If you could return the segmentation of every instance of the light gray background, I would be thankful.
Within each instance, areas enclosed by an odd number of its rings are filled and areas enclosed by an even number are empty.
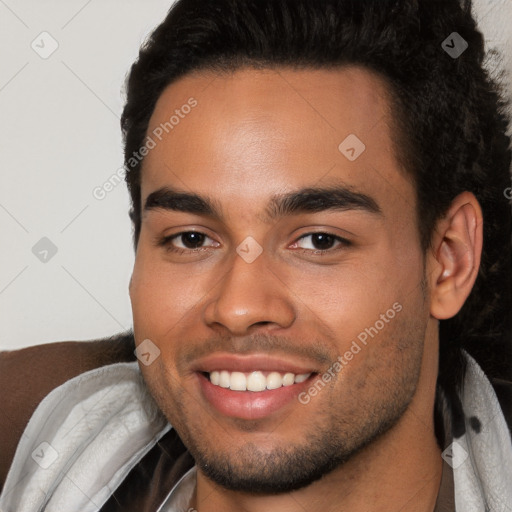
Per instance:
[[[133,262],[128,193],[123,182],[98,201],[92,192],[118,171],[123,162],[119,118],[123,104],[122,83],[143,39],[163,18],[173,2],[169,0],[18,0],[0,0],[0,287],[0,350],[7,350],[60,340],[84,340],[107,336],[131,327],[131,312],[127,288]],[[475,0],[475,13],[489,46],[506,52],[505,70],[512,68],[512,0]],[[58,248],[53,258],[41,252],[37,258],[32,249],[45,236]],[[52,48],[53,39],[59,44],[57,50],[44,60],[32,47],[43,54]]]

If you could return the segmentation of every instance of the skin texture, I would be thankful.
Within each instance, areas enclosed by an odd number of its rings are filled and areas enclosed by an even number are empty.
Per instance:
[[[392,115],[385,82],[367,70],[353,67],[336,70],[242,70],[229,74],[195,73],[169,86],[160,97],[150,122],[148,133],[165,121],[192,96],[199,103],[145,158],[142,176],[142,205],[150,194],[165,187],[210,198],[222,213],[219,218],[158,208],[145,209],[130,288],[136,343],[149,338],[160,350],[160,356],[149,366],[140,365],[145,379],[159,405],[199,463],[196,494],[191,505],[201,512],[217,510],[346,511],[400,510],[433,511],[440,482],[442,461],[434,434],[433,409],[438,357],[438,319],[451,317],[460,309],[476,278],[482,242],[482,215],[476,199],[467,192],[458,197],[438,226],[427,255],[421,251],[413,183],[394,155]],[[194,364],[199,356],[210,354],[273,354],[322,375],[365,329],[371,327],[397,302],[402,308],[306,406],[295,399],[276,412],[256,421],[227,417],[212,407],[202,394]],[[380,208],[380,215],[359,209],[308,211],[269,219],[266,208],[271,197],[310,187],[327,187],[340,184],[371,197]],[[337,147],[350,134],[356,134],[367,148],[355,161],[349,161]],[[193,230],[207,235],[198,250],[189,250],[180,236],[159,245],[159,240]],[[250,235],[264,251],[249,264],[235,250]],[[349,246],[334,240],[321,255],[310,233],[328,233],[350,240]]]

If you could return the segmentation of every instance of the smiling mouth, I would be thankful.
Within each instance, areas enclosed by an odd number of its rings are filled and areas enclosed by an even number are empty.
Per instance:
[[[217,370],[210,372],[202,372],[205,377],[215,386],[236,391],[240,391],[259,392],[269,390],[274,390],[282,387],[286,387],[304,382],[311,377],[312,373],[296,374],[288,372],[284,373],[273,371],[254,371],[246,373],[242,372],[222,370]]]

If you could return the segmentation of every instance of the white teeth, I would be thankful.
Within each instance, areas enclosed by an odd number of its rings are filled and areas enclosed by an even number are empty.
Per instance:
[[[232,372],[231,375],[230,384],[230,388],[231,390],[240,391],[246,391],[247,387],[247,379],[245,375],[243,373],[239,372]]]
[[[266,388],[270,390],[280,388],[283,384],[283,378],[281,374],[277,372],[272,372],[267,376],[266,381]]]
[[[222,371],[221,370],[220,375],[219,385],[224,388],[229,388],[230,386],[230,373],[226,371]]]
[[[294,384],[295,376],[293,373],[286,373],[283,378],[283,386],[289,386],[293,384]]]
[[[247,379],[247,390],[256,392],[258,391],[262,391],[266,389],[267,382],[266,378],[261,371],[255,371],[250,374]]]
[[[293,385],[295,383],[301,383],[305,381],[310,377],[311,373],[296,375],[292,373],[288,373],[282,374],[278,372],[270,372],[266,377],[262,371],[254,371],[248,374],[240,372],[231,372],[223,370],[221,371],[213,371],[209,373],[211,383],[215,385],[237,391],[248,391],[257,392],[266,390],[272,390]]]

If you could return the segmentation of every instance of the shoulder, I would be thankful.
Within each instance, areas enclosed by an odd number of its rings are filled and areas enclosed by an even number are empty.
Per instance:
[[[512,381],[507,380],[498,378],[493,378],[495,379],[491,379],[491,383],[497,396],[499,402],[510,432],[512,437]]]
[[[0,490],[3,484],[13,458],[19,440],[31,416],[38,405],[51,391],[68,380],[92,369],[110,364],[135,360],[133,334],[125,333],[113,337],[92,341],[48,343],[18,350],[0,352],[0,410],[2,411],[0,425],[0,452],[2,456],[0,463]]]

